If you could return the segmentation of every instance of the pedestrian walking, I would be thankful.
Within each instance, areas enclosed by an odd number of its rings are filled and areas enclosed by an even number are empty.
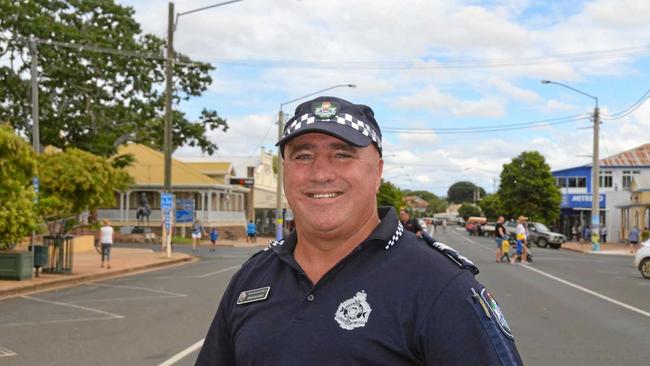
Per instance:
[[[497,222],[495,226],[495,241],[497,245],[496,256],[496,262],[501,262],[503,258],[504,253],[503,248],[503,240],[507,240],[507,236],[505,228],[503,224],[505,220],[503,216],[499,216]]]
[[[197,365],[451,365],[522,365],[512,333],[495,299],[474,277],[478,270],[466,258],[447,246],[432,240],[428,243],[406,230],[392,207],[377,207],[377,197],[383,169],[381,133],[371,108],[332,97],[321,97],[298,105],[295,116],[286,123],[283,136],[278,143],[283,162],[284,192],[294,214],[296,229],[281,241],[272,241],[267,249],[256,254],[243,264],[226,289],[197,359]]]
[[[587,242],[591,242],[591,230],[589,226],[587,225],[585,225],[583,229],[583,237],[586,243]]]
[[[209,234],[210,241],[212,246],[210,250],[214,252],[216,248],[216,241],[218,240],[219,234],[219,233],[216,227],[212,227],[212,228]]]
[[[578,242],[580,241],[579,232],[580,231],[578,226],[576,223],[576,225],[572,227],[572,235],[575,241]]]
[[[446,232],[447,224],[447,222],[444,218],[442,221],[442,226],[443,232]]]
[[[110,269],[111,250],[113,243],[113,238],[114,230],[110,223],[109,219],[103,219],[103,225],[100,230],[101,254],[101,263],[100,268],[104,268],[105,261],[107,265],[107,269]]]
[[[604,224],[601,228],[600,232],[601,240],[604,243],[608,242],[607,241],[607,237],[608,231],[606,226]]]
[[[247,243],[251,242],[254,243],[256,242],[256,225],[253,221],[252,218],[247,225]]]
[[[529,264],[527,259],[528,255],[527,240],[527,231],[525,225],[527,217],[523,216],[519,216],[517,220],[516,231],[516,241],[515,256],[510,260],[513,265],[518,259],[523,264]]]
[[[192,235],[192,252],[196,251],[197,244],[198,245],[200,245],[200,241],[202,237],[204,230],[199,219],[198,221],[198,219],[193,222],[191,237]]]
[[[637,245],[639,241],[640,232],[637,226],[634,226],[630,232],[628,238],[630,245],[632,254],[635,254],[637,250]]]

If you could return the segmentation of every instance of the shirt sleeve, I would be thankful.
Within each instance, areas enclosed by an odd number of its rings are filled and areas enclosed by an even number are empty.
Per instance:
[[[450,281],[432,306],[430,310],[424,313],[425,319],[420,324],[417,334],[422,356],[426,365],[522,365],[522,361],[515,345],[514,338],[510,332],[504,316],[501,320],[490,308],[491,294],[488,298],[488,303],[481,304],[478,297],[485,288],[474,280],[473,276],[468,271],[464,271]],[[498,313],[502,315],[499,308]]]
[[[195,365],[206,366],[210,365],[229,366],[236,366],[234,344],[232,339],[231,328],[228,315],[230,313],[233,281],[232,281],[225,292],[222,298],[215,316],[211,324]]]

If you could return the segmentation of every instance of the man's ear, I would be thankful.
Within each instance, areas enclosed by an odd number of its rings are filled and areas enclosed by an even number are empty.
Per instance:
[[[377,176],[378,178],[376,184],[376,193],[378,193],[380,188],[382,179],[384,162],[382,158],[379,158],[377,161],[377,167],[376,165],[377,172]]]

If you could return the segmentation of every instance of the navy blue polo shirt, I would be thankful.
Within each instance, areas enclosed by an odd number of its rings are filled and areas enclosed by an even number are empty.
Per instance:
[[[197,365],[490,365],[518,365],[522,363],[506,321],[493,298],[462,262],[463,257],[453,259],[441,251],[444,245],[430,246],[410,232],[404,230],[392,208],[380,208],[379,213],[381,222],[366,240],[338,263],[314,285],[295,260],[293,254],[299,235],[294,231],[284,241],[274,242],[265,250],[252,256],[234,276],[224,294],[197,361]]]

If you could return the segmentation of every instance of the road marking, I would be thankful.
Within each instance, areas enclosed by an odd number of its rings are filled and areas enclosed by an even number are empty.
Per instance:
[[[6,348],[0,346],[0,357],[5,357],[14,356],[18,355],[16,353]]]
[[[95,313],[106,316],[100,317],[80,318],[72,319],[54,320],[35,322],[29,322],[15,323],[1,324],[0,328],[5,327],[32,325],[51,324],[71,322],[75,322],[97,320],[108,320],[124,318],[124,316],[100,310],[73,304],[47,300],[30,296],[21,296],[21,298],[49,304],[73,308]]]
[[[151,279],[172,279],[199,278],[204,278],[218,274],[219,274],[237,269],[241,267],[241,264],[238,265],[219,270],[199,275],[174,276],[167,276],[151,277]]]
[[[645,311],[630,305],[614,299],[599,293],[576,284],[545,272],[533,267],[529,265],[522,265],[521,267],[537,273],[572,287],[596,297],[600,298],[627,309],[638,313],[647,317],[650,317],[650,312]]]
[[[485,250],[490,252],[494,252],[495,250],[488,248],[482,245],[477,243],[466,237],[456,232],[452,231],[453,233],[457,235],[463,239],[467,241],[474,246]]]
[[[575,288],[586,293],[591,295],[602,299],[612,303],[650,318],[650,312],[648,312],[630,305],[614,299],[607,296],[594,291],[558,277],[533,267],[529,265],[522,265],[519,267],[524,268],[537,273],[564,284]],[[481,245],[476,243],[460,234],[456,233],[459,236],[473,244],[483,249],[491,251],[491,250]]]
[[[185,294],[177,293],[163,290],[153,289],[142,287],[135,286],[117,285],[103,284],[92,282],[84,285],[90,286],[103,287],[112,288],[125,289],[145,291],[162,294],[165,295],[169,295],[179,297],[186,297],[189,295]]]
[[[161,366],[169,366],[174,365],[174,364],[193,352],[202,347],[202,346],[204,342],[205,338],[204,338],[182,351],[160,364],[158,365]]]

